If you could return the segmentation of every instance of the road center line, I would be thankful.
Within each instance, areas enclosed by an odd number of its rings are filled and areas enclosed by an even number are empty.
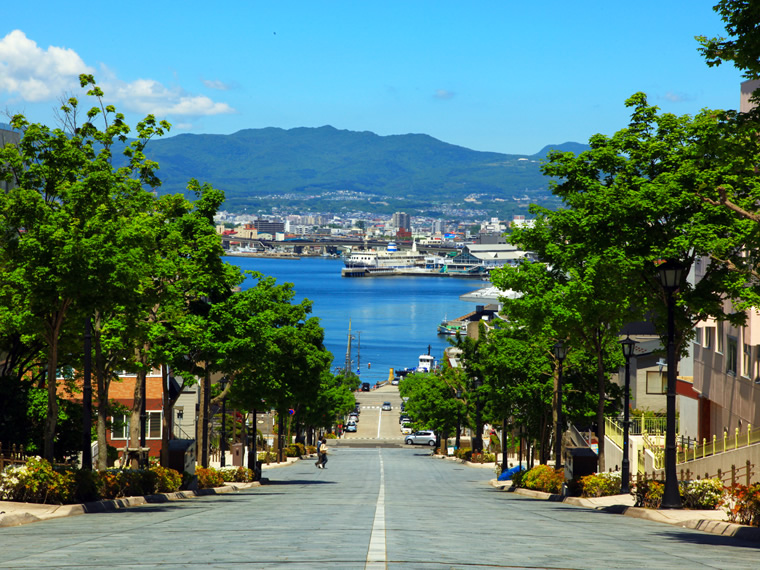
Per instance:
[[[381,408],[378,420],[377,439],[380,439],[381,423],[383,415],[382,410]]]
[[[384,478],[384,467],[382,453],[379,449],[378,451],[380,458],[380,486],[373,525],[365,567],[365,570],[387,569],[385,526],[384,497],[385,497]]]

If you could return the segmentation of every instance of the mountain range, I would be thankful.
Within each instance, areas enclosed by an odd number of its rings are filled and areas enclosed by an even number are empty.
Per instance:
[[[184,134],[152,140],[146,150],[147,156],[160,164],[161,192],[184,192],[190,177],[225,191],[227,211],[250,212],[286,209],[290,211],[371,212],[381,213],[402,210],[412,214],[439,216],[471,213],[509,215],[526,211],[528,204],[536,202],[553,208],[560,201],[549,192],[549,179],[541,174],[539,167],[550,149],[579,153],[590,147],[577,143],[550,145],[533,155],[516,155],[477,151],[446,143],[424,134],[412,134],[380,136],[371,132],[357,132],[324,126],[317,128],[277,128],[245,129],[229,135]]]

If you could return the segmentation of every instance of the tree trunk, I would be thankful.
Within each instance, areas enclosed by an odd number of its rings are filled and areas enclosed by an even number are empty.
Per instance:
[[[46,382],[47,390],[47,416],[45,425],[43,455],[46,460],[53,463],[55,459],[55,454],[54,443],[57,425],[57,418],[59,410],[57,399],[57,382],[56,375],[57,363],[58,335],[55,335],[49,348]]]
[[[199,384],[199,404],[198,418],[196,430],[197,444],[196,453],[202,467],[207,468],[209,463],[209,453],[208,438],[209,418],[210,392],[210,375],[208,365],[206,362],[204,373],[204,378]]]
[[[98,404],[97,417],[97,432],[98,446],[97,469],[104,470],[108,468],[108,458],[107,425],[109,410],[109,400],[110,376],[106,376],[105,365],[102,350],[101,326],[102,322],[100,311],[95,311],[93,326],[93,338],[95,353],[95,370],[97,390],[97,400]]]
[[[604,365],[601,350],[597,351],[597,374],[599,398],[597,413],[598,454],[598,472],[601,473],[605,471],[605,399],[606,395]]]
[[[145,381],[145,370],[140,370],[137,375],[133,395],[133,402],[130,415],[129,438],[129,442],[128,447],[134,449],[142,447],[141,442],[143,432],[141,419],[144,397]],[[130,459],[130,468],[135,469],[140,468],[139,459],[137,455],[132,455]]]

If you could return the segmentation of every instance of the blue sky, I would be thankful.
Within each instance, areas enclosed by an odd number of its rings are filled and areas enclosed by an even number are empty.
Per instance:
[[[520,154],[535,154],[545,145],[569,141],[586,142],[593,133],[611,133],[625,126],[629,117],[623,101],[638,90],[648,94],[650,102],[676,114],[693,114],[704,108],[738,108],[741,74],[731,66],[709,68],[697,51],[696,35],[725,35],[723,24],[711,7],[717,0],[642,0],[633,4],[612,0],[540,1],[384,0],[234,1],[217,3],[167,0],[111,2],[36,0],[32,2],[4,2],[0,12],[0,110],[25,113],[30,120],[55,125],[54,108],[62,93],[79,93],[76,77],[81,72],[93,73],[110,101],[134,123],[149,112],[172,123],[172,133],[232,133],[243,128],[332,126],[353,131],[371,131],[381,135],[424,133],[446,142],[478,150]]]

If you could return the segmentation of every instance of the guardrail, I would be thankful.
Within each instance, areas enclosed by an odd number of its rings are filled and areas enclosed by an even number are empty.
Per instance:
[[[728,432],[724,432],[723,437],[719,438],[714,434],[711,440],[703,439],[701,444],[686,448],[678,452],[677,457],[677,463],[684,463],[723,453],[729,451],[752,445],[760,442],[760,428],[753,429],[748,423],[746,432],[742,434],[737,426],[733,435],[729,436]]]

